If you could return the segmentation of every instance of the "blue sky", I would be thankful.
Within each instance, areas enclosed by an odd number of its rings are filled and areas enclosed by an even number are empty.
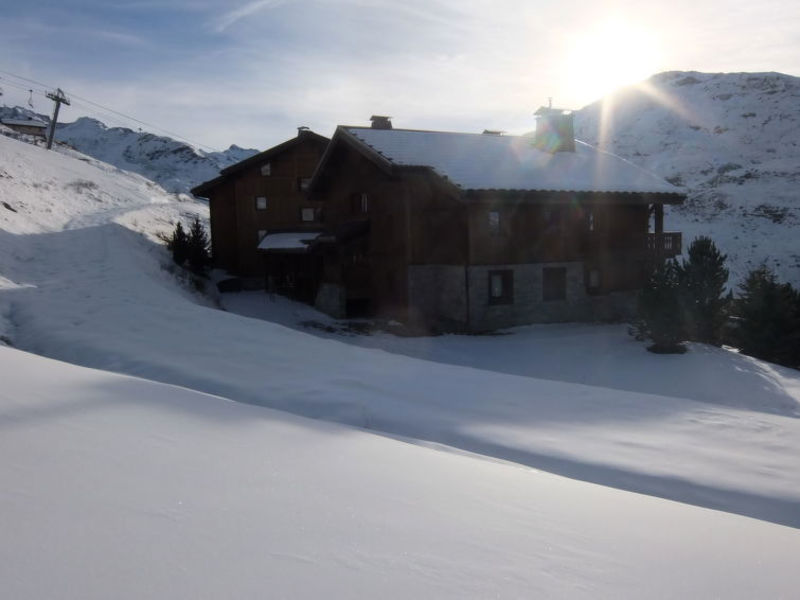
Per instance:
[[[337,124],[366,124],[371,114],[392,114],[396,126],[471,131],[487,128],[518,132],[533,129],[532,112],[551,96],[559,107],[580,108],[616,87],[665,70],[735,71],[778,71],[800,76],[800,3],[767,0],[756,2],[696,0],[644,1],[563,1],[377,0],[181,0],[38,1],[4,6],[0,27],[0,69],[54,86],[216,148],[238,145],[265,148],[292,136],[300,124],[329,135]],[[89,113],[112,125],[135,125],[76,101],[63,112],[65,121]],[[5,104],[25,104],[25,83],[0,72]],[[51,103],[38,94],[33,101],[38,112],[51,112]]]

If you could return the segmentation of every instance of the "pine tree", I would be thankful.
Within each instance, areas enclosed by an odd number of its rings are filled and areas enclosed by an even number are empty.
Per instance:
[[[800,367],[800,294],[791,285],[779,283],[774,273],[767,267],[763,265],[750,272],[740,287],[741,295],[734,303],[738,324],[736,339],[742,352],[751,356],[790,366]]]
[[[695,239],[688,249],[689,259],[682,262],[677,271],[679,280],[681,305],[688,339],[719,346],[721,342],[723,329],[727,320],[727,310],[728,302],[725,296],[725,286],[728,280],[729,272],[724,266],[727,256],[721,253],[709,237],[702,236]]]
[[[681,309],[680,292],[679,267],[675,261],[666,261],[655,269],[644,288],[640,292],[638,300],[638,320],[636,327],[640,336],[654,342],[647,350],[658,353],[684,353],[686,348],[682,345],[684,338],[684,322]]]
[[[171,236],[166,239],[168,248],[172,254],[173,260],[176,264],[181,265],[189,258],[189,237],[183,228],[182,224],[178,222]]]
[[[187,250],[188,254],[187,256],[190,268],[197,273],[203,273],[210,264],[210,255],[209,250],[210,244],[208,235],[202,223],[196,216],[191,225],[188,239]]]

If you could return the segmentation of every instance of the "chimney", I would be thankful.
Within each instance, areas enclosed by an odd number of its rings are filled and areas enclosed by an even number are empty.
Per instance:
[[[392,129],[391,116],[386,116],[374,115],[370,117],[371,124],[371,128],[376,129]]]
[[[534,141],[535,148],[551,153],[562,152],[575,152],[573,116],[573,111],[549,107],[541,107],[534,113],[537,118],[537,123]]]
[[[297,129],[298,132],[297,137],[302,137],[311,131],[308,126],[299,126]]]

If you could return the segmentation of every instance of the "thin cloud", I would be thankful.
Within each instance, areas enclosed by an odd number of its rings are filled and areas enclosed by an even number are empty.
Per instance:
[[[273,8],[285,3],[287,0],[255,0],[222,15],[215,23],[215,31],[219,33],[223,32],[231,26],[242,19],[255,13],[263,10]]]

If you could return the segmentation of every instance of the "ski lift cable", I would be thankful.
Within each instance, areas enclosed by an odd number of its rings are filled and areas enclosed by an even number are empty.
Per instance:
[[[214,147],[191,140],[179,134],[150,123],[143,121],[92,101],[86,98],[82,97],[70,92],[69,95],[92,106],[89,107],[99,108],[139,124],[166,134],[178,140],[186,142],[199,148],[214,152],[219,151]],[[27,78],[5,70],[0,69],[0,73],[2,73],[13,77],[42,87],[45,92],[53,87],[33,79]],[[29,90],[29,87],[20,87],[20,89]],[[9,82],[5,78],[4,82]]]
[[[92,101],[86,98],[70,93],[71,97],[95,107],[109,112],[129,120],[164,133],[174,138],[191,144],[200,148],[204,148],[211,151],[218,151],[210,146],[193,141],[179,134],[150,123],[138,119]]]
[[[12,87],[25,92],[31,92],[31,88],[27,85],[23,85],[5,78],[0,78],[4,86]],[[44,97],[45,93],[34,89],[31,93]]]
[[[0,73],[11,76],[17,79],[40,86],[44,90],[49,89],[51,86],[35,80],[31,79],[0,69]]]

